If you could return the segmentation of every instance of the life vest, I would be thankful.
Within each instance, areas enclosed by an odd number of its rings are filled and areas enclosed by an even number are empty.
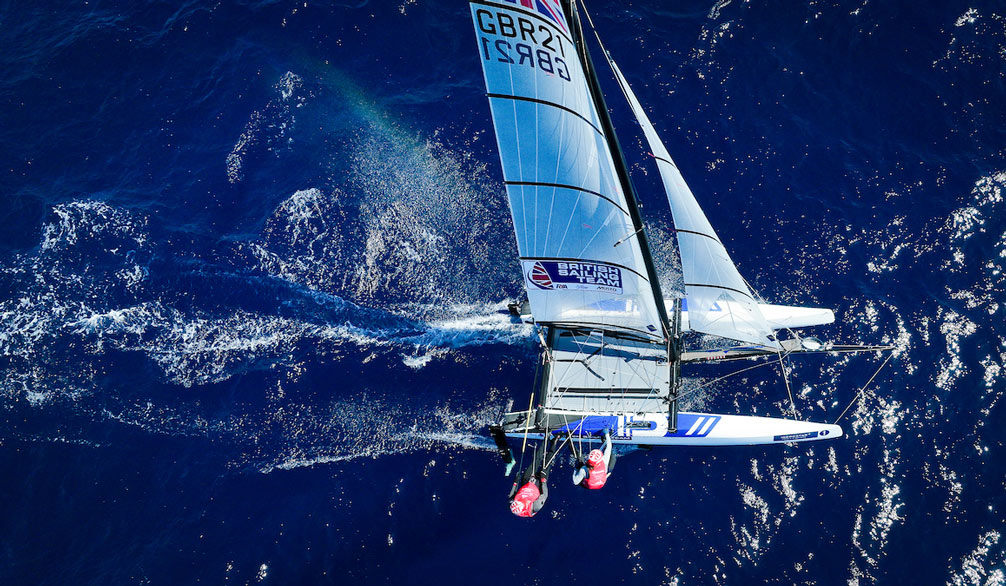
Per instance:
[[[594,449],[589,453],[587,463],[589,470],[588,476],[584,480],[584,485],[589,489],[599,489],[603,487],[607,478],[607,467],[604,461],[603,454],[600,450]]]
[[[532,509],[534,503],[539,497],[541,493],[537,486],[532,481],[521,487],[515,495],[510,504],[511,513],[521,517],[531,517],[535,514]]]

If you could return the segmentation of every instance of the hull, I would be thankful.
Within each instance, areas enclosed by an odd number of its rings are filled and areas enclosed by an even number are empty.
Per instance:
[[[509,422],[504,422],[503,431],[511,438],[543,439],[545,435],[566,437],[586,441],[600,441],[604,428],[611,430],[612,442],[618,444],[657,446],[726,446],[759,445],[827,440],[842,437],[844,433],[839,425],[763,417],[685,412],[678,413],[678,429],[673,432],[669,430],[667,413],[621,414],[591,414],[553,411],[536,417],[538,424],[527,424],[527,412],[508,415]],[[540,424],[547,419],[547,425]]]

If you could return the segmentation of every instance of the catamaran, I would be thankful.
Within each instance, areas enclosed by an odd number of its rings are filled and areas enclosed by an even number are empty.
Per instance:
[[[683,364],[777,358],[785,380],[784,358],[797,353],[881,351],[888,346],[838,345],[799,335],[793,330],[834,322],[832,310],[763,303],[740,274],[626,80],[598,37],[597,42],[648,144],[670,206],[684,281],[684,298],[671,299],[662,294],[626,161],[617,139],[585,40],[576,0],[477,0],[470,3],[528,300],[516,311],[535,324],[542,347],[538,372],[527,410],[506,413],[490,431],[504,460],[513,466],[513,455],[506,440],[596,442],[602,430],[609,430],[613,443],[655,446],[731,446],[816,441],[842,437],[841,425],[786,418],[680,411]],[[716,348],[685,349],[684,334],[689,331],[715,336],[724,343]]]

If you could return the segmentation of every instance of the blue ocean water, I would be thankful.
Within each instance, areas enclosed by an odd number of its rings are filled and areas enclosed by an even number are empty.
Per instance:
[[[825,339],[894,343],[895,357],[844,421],[849,437],[830,443],[759,448],[663,450],[625,455],[604,491],[588,493],[556,481],[545,513],[529,521],[512,517],[505,503],[509,486],[484,431],[506,401],[527,402],[537,347],[530,330],[497,313],[523,294],[475,40],[465,3],[357,2],[0,3],[0,464],[0,584],[190,584],[439,583],[454,576],[487,584],[1006,584],[1002,403],[1006,332],[1002,323],[1006,260],[1006,10],[1000,2],[646,2],[590,4],[596,24],[744,275],[769,301],[834,307],[840,320],[817,333]],[[801,416],[832,421],[880,363],[876,356],[794,361],[792,374]],[[666,211],[645,148],[623,106],[610,99],[669,289],[679,286]],[[719,412],[783,414],[789,406],[778,376],[758,370],[692,395],[692,406]],[[686,370],[693,387],[724,372],[713,366]]]

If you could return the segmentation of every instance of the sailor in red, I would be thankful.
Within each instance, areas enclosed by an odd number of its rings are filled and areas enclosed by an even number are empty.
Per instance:
[[[548,493],[547,482],[546,477],[538,475],[534,477],[523,485],[516,493],[512,493],[510,503],[510,509],[513,514],[522,517],[532,517],[540,511],[546,501]]]
[[[606,428],[604,432],[604,450],[594,449],[590,451],[586,463],[578,462],[573,478],[573,483],[588,489],[599,489],[603,487],[610,473],[612,446],[609,432]]]
[[[521,517],[532,517],[542,509],[548,496],[547,476],[551,465],[555,459],[559,444],[557,438],[553,438],[550,442],[542,441],[535,450],[531,465],[526,469],[522,476],[520,488],[518,490],[518,482],[514,482],[509,496],[511,513]],[[550,449],[546,450],[546,443],[551,443]],[[536,472],[538,465],[542,466],[540,472]]]

